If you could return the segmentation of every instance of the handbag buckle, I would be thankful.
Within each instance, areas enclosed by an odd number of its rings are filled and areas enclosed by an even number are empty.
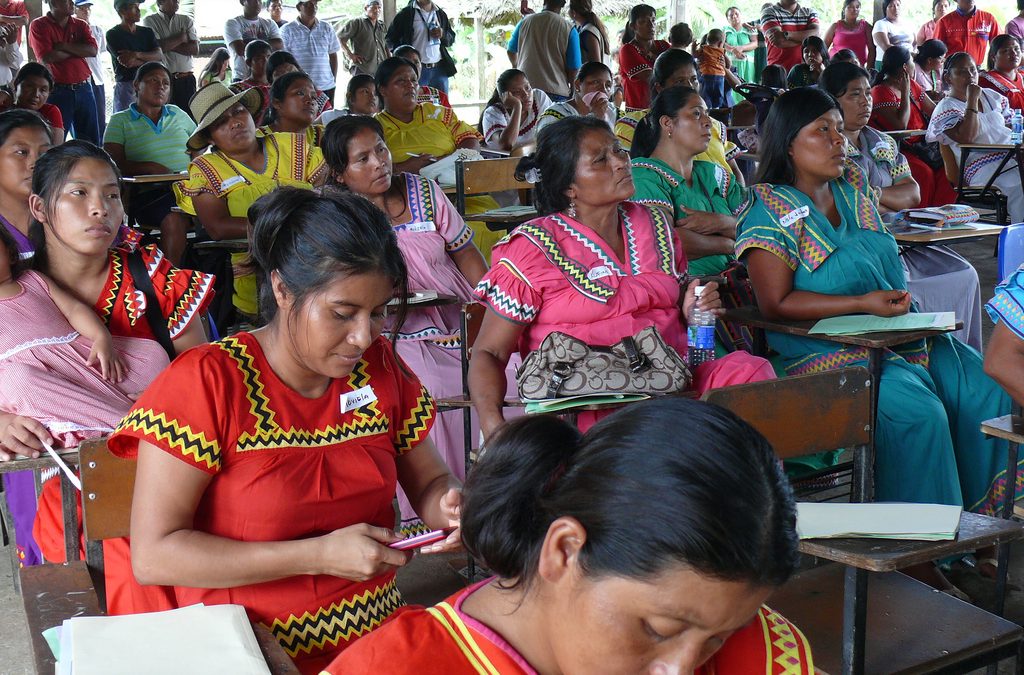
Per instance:
[[[561,387],[564,383],[571,375],[573,371],[572,364],[565,362],[556,362],[552,369],[552,376],[545,397],[549,399],[556,398]]]
[[[634,373],[641,373],[651,367],[651,363],[647,356],[640,351],[636,344],[635,339],[631,336],[622,340],[621,343],[624,349],[629,362],[630,371]]]

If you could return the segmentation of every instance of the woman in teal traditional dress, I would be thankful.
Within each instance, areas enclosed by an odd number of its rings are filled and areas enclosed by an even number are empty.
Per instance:
[[[775,102],[768,117],[758,181],[752,189],[752,201],[738,221],[737,253],[747,264],[762,313],[770,319],[810,320],[855,313],[894,316],[914,311],[894,239],[883,226],[862,174],[854,170],[844,181],[845,144],[841,113],[832,97],[814,87],[787,92]],[[885,356],[879,390],[879,408],[876,423],[876,499],[880,501],[955,504],[974,512],[994,514],[1000,502],[1005,479],[1006,443],[985,439],[978,430],[981,421],[1010,412],[1010,398],[983,372],[981,354],[946,334],[895,348]],[[769,345],[781,355],[788,374],[811,373],[867,363],[867,350],[819,340],[769,332]],[[948,583],[929,568],[914,575],[948,589]],[[981,568],[984,574],[994,574],[994,569]]]
[[[636,191],[632,200],[661,206],[673,213],[677,232],[689,259],[687,271],[692,276],[717,275],[724,271],[734,258],[736,217],[747,200],[747,191],[731,174],[716,163],[694,159],[707,150],[712,133],[712,122],[700,93],[688,87],[676,86],[662,90],[656,97],[649,112],[638,124],[633,141],[632,174]]]

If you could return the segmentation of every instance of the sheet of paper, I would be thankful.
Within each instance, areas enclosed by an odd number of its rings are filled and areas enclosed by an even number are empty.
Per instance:
[[[957,506],[929,504],[883,503],[855,504],[840,503],[797,503],[797,529],[800,539],[848,537],[924,540],[949,540],[955,538],[959,525],[962,508]]]
[[[490,210],[481,215],[507,215],[511,216],[533,214],[537,212],[534,206],[512,205]]]
[[[622,404],[644,400],[651,397],[644,394],[600,394],[549,399],[526,401],[525,410],[527,414],[536,414],[556,412],[569,409],[591,405],[614,404]]]
[[[182,673],[193,675],[270,675],[244,608],[238,605],[196,606],[146,614],[94,617],[78,617],[67,622],[73,634],[71,645],[74,675],[125,675],[143,673],[150,675],[176,675]]]
[[[953,329],[956,323],[954,312],[922,313],[912,312],[901,316],[891,317],[882,317],[871,315],[846,315],[819,320],[810,330],[809,334],[840,335],[854,335],[875,332]]]

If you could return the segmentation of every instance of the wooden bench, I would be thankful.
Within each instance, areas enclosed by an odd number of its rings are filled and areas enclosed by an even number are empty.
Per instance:
[[[1015,656],[1024,640],[1023,628],[910,579],[894,570],[994,545],[1003,545],[1024,537],[1024,527],[1012,521],[965,512],[956,540],[933,542],[861,539],[801,540],[801,553],[846,566],[832,565],[799,574],[774,595],[769,604],[799,625],[810,641],[817,665],[829,672],[846,674],[943,671],[948,668],[960,672]],[[703,400],[729,408],[767,437],[782,460],[842,447],[854,449],[854,501],[870,501],[873,497],[873,426],[872,381],[864,368],[858,367],[707,391]],[[947,634],[934,628],[959,629],[959,642],[946,644]],[[902,649],[902,641],[914,640],[916,649]]]
[[[36,673],[48,675],[54,672],[54,658],[42,635],[42,631],[61,624],[64,620],[78,616],[96,616],[105,614],[102,539],[128,536],[136,462],[116,457],[107,450],[105,439],[95,439],[82,444],[79,449],[81,467],[83,519],[86,543],[86,561],[77,560],[63,564],[48,564],[21,569],[22,598],[31,640]],[[254,632],[272,673],[289,674],[298,673],[298,669],[268,629],[254,623]]]

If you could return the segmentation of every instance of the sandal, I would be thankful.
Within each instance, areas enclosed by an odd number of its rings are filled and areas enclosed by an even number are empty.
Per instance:
[[[975,568],[981,576],[993,580],[997,579],[999,572],[999,562],[997,558],[987,557],[983,558],[975,558]],[[993,569],[991,575],[982,569],[983,566],[989,566]],[[1009,584],[1010,580],[1009,574],[1007,573],[1006,583]]]
[[[940,589],[940,592],[947,594],[957,599],[969,604],[974,604],[972,598],[966,593],[954,585],[951,585],[947,588]]]

